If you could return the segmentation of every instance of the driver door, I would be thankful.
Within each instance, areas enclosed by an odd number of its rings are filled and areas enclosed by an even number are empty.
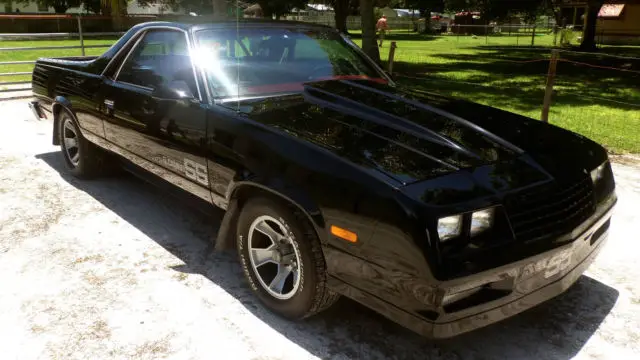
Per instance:
[[[125,59],[113,79],[105,79],[104,119],[106,139],[115,144],[127,159],[172,183],[210,202],[209,185],[202,141],[206,135],[206,109],[201,100],[200,93],[188,50],[187,34],[181,31],[165,29],[157,30],[148,30]],[[181,91],[182,97],[169,96],[178,89]]]

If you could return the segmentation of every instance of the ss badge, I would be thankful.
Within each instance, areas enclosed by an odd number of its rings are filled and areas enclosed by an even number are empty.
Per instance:
[[[545,278],[549,278],[561,272],[569,267],[571,263],[572,251],[570,250],[566,250],[557,254],[550,259],[547,265],[544,276]]]
[[[209,185],[208,180],[207,170],[206,166],[200,164],[194,161],[184,158],[184,164],[185,176],[190,179],[207,186]]]

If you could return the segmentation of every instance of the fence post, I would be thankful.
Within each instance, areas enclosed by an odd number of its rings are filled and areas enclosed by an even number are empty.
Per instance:
[[[536,30],[536,25],[535,23],[532,29],[532,33],[531,44],[532,48],[534,45]]]
[[[487,25],[489,24],[485,25],[485,43],[488,44],[488,39],[489,25]]]
[[[395,50],[397,46],[395,41],[392,41],[390,46],[388,58],[388,72],[391,76],[393,69],[393,64],[394,60]]]
[[[85,50],[84,46],[83,33],[81,20],[81,16],[78,16],[77,19],[78,24],[78,28],[80,43],[82,56],[85,56]]]
[[[542,122],[548,122],[549,112],[555,79],[556,73],[557,64],[559,56],[559,52],[557,49],[553,49],[552,52],[548,72],[545,92],[541,118]]]

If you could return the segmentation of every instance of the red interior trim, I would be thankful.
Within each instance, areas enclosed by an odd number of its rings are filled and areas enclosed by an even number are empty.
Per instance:
[[[303,90],[305,83],[296,82],[294,83],[288,83],[272,84],[248,87],[246,91],[250,94],[271,93],[278,92],[299,91]],[[388,84],[387,80],[382,78],[372,78],[365,75],[340,75],[336,76],[331,76],[317,79],[312,81],[342,80],[367,80],[383,84]]]

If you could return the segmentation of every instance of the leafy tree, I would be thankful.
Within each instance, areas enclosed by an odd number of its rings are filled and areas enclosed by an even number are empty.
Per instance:
[[[85,9],[89,12],[96,14],[100,14],[102,11],[102,7],[101,0],[84,0],[81,2],[83,2]]]
[[[54,8],[55,13],[62,14],[66,12],[69,8],[78,7],[82,4],[82,0],[39,0],[38,3],[46,6]],[[25,5],[29,5],[33,0],[20,0],[16,3],[21,3]]]
[[[165,9],[170,9],[173,11],[182,11],[186,13],[193,12],[199,15],[213,15],[221,17],[227,16],[229,7],[235,7],[235,1],[229,0],[137,0],[138,5],[144,7],[156,4]]]
[[[445,0],[408,0],[405,2],[405,6],[411,9],[419,10],[421,15],[426,18],[430,18],[431,12],[443,12],[445,9]]]
[[[458,11],[462,10],[471,11],[477,11],[481,13],[483,18],[487,21],[506,19],[516,14],[524,16],[525,20],[532,22],[541,12],[545,11],[545,4],[548,0],[444,0],[445,7],[452,11]]]
[[[302,0],[258,0],[257,2],[260,6],[262,10],[263,16],[267,18],[271,18],[274,16],[278,19],[283,15],[287,14],[294,8],[304,8],[307,2],[308,1]]]

